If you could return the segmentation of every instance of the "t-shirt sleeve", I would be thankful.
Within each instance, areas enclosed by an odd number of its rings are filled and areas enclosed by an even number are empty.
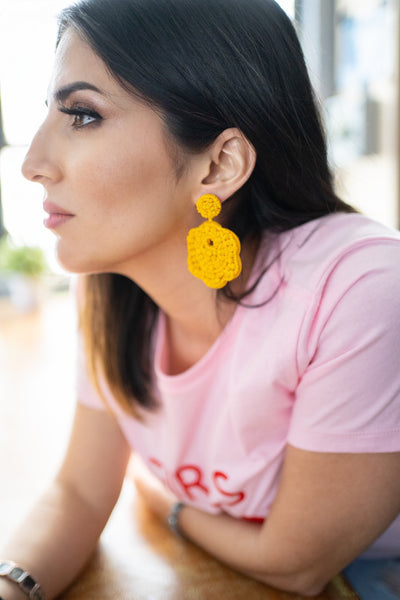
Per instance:
[[[344,254],[321,278],[318,291],[308,309],[299,335],[297,352],[300,377],[295,396],[288,441],[292,445],[312,451],[351,452],[383,452],[400,451],[400,241],[389,239],[363,243]]]

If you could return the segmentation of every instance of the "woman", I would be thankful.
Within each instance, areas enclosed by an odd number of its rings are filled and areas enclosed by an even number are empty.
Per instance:
[[[299,43],[289,19],[273,0],[84,0],[62,13],[55,66],[48,94],[48,116],[33,141],[23,168],[24,176],[45,186],[46,225],[58,236],[58,259],[66,269],[81,274],[77,295],[82,330],[77,409],[69,448],[56,480],[1,554],[33,575],[26,585],[52,599],[71,582],[90,555],[117,499],[132,448],[161,484],[138,475],[138,486],[156,513],[175,530],[230,566],[270,585],[308,595],[319,593],[329,579],[360,555],[399,556],[400,464],[400,372],[395,348],[399,333],[400,235],[359,215],[335,195],[326,158],[326,146]],[[0,578],[0,594],[6,600],[25,597],[9,575]]]

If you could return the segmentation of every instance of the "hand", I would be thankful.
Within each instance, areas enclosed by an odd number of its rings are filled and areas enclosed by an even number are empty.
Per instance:
[[[172,506],[177,500],[176,496],[157,478],[152,474],[139,456],[135,456],[129,467],[129,473],[132,477],[138,491],[144,499],[151,511],[159,517],[165,524],[171,511]]]

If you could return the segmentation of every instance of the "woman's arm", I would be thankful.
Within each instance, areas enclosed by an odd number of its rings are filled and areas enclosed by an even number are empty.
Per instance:
[[[279,491],[269,516],[262,526],[237,520],[226,515],[211,515],[187,506],[180,513],[179,526],[186,536],[217,558],[234,568],[270,585],[305,595],[314,595],[320,592],[327,582],[371,544],[388,526],[400,511],[400,453],[376,454],[336,454],[309,452],[289,446],[287,452]],[[149,500],[152,508],[165,520],[170,509],[171,499],[170,493],[163,493],[156,485],[145,484],[141,478],[137,485]]]
[[[104,411],[97,411],[78,404],[70,442],[64,461],[55,479],[36,504],[18,530],[0,551],[0,558],[13,561],[26,570],[40,583],[48,599],[54,598],[75,578],[92,553],[119,495],[130,453],[129,447],[114,418]],[[16,600],[26,598],[17,585],[0,578],[0,595],[6,600]]]

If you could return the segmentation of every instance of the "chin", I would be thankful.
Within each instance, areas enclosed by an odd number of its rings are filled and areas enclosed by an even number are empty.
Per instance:
[[[57,259],[61,267],[68,272],[76,274],[96,274],[105,272],[109,272],[109,270],[99,263],[99,259],[91,259],[83,253],[83,254],[67,252],[62,247],[58,246],[57,249]]]
[[[125,274],[127,265],[129,265],[132,258],[132,252],[128,251],[115,252],[109,247],[101,246],[101,243],[95,245],[95,247],[91,244],[86,245],[78,240],[75,244],[69,239],[67,243],[63,238],[60,238],[56,246],[56,253],[57,259],[62,268],[70,273],[81,274],[97,274],[106,273]]]

